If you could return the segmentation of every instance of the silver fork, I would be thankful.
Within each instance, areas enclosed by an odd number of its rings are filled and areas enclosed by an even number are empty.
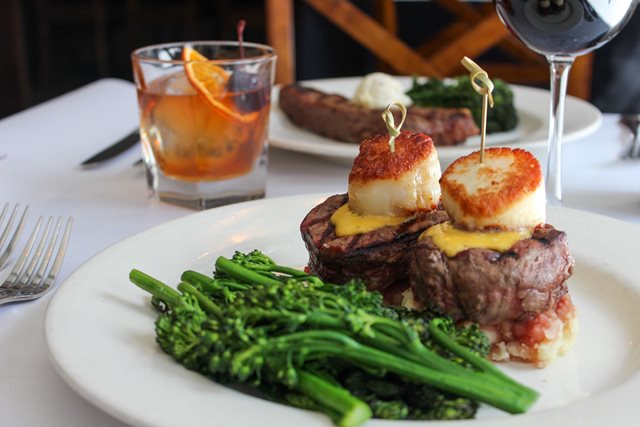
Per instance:
[[[3,268],[6,261],[11,254],[21,234],[28,214],[29,206],[25,206],[20,217],[17,227],[13,230],[13,225],[19,209],[19,205],[15,205],[5,225],[3,225],[8,214],[10,205],[6,202],[0,215],[0,230],[3,230],[0,236],[0,270]],[[8,238],[9,242],[4,246]]]
[[[8,277],[0,287],[0,305],[11,302],[33,300],[45,294],[53,285],[62,265],[72,226],[72,217],[68,218],[63,232],[63,218],[59,217],[54,225],[54,218],[50,216],[44,229],[40,234],[44,218],[40,217],[25,246]]]

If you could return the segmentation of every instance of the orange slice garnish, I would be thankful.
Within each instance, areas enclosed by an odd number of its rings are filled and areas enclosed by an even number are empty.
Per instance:
[[[190,83],[201,96],[217,111],[226,118],[230,120],[246,123],[254,121],[258,113],[254,112],[247,114],[243,114],[233,110],[216,98],[223,94],[226,85],[229,79],[229,74],[221,67],[211,62],[205,57],[192,48],[187,46],[182,50],[182,60],[185,61],[184,67],[186,75]]]

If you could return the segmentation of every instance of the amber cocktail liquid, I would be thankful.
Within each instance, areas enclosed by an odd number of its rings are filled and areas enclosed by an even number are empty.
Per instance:
[[[140,113],[140,126],[144,157],[150,189],[162,200],[198,208],[206,208],[233,202],[263,197],[266,177],[266,149],[273,61],[273,55],[251,45],[245,45],[242,59],[235,43],[152,47],[152,60],[138,62],[134,51],[134,72],[137,82]],[[162,53],[172,58],[162,62]],[[257,63],[255,56],[264,62]]]
[[[220,106],[211,103],[192,89],[182,74],[164,77],[152,82],[146,90],[139,90],[139,99],[141,110],[141,131],[159,167],[167,176],[190,181],[206,181],[231,178],[246,174],[250,171],[263,149],[269,110],[269,93],[264,89],[255,89],[245,92],[228,92],[215,97]]]

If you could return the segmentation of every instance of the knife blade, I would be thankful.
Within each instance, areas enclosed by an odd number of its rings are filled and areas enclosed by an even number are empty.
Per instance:
[[[139,130],[137,129],[120,140],[91,157],[81,163],[81,167],[93,167],[126,151],[131,147],[135,145],[140,141]]]

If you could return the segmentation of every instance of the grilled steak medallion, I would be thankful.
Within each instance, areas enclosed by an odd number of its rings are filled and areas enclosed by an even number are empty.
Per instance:
[[[348,201],[347,195],[334,195],[311,210],[300,224],[302,236],[309,254],[308,268],[324,280],[335,283],[344,283],[353,278],[364,279],[370,290],[380,290],[400,280],[406,280],[408,276],[408,261],[409,249],[421,232],[433,225],[446,221],[449,217],[444,210],[436,210],[418,215],[397,226],[385,226],[370,232],[351,236],[337,237],[330,219],[333,213]]]
[[[566,280],[571,276],[574,262],[569,250],[566,234],[550,225],[545,225],[535,229],[531,238],[518,241],[508,252],[502,253],[486,249],[468,249],[449,259],[428,237],[420,240],[410,252],[410,279],[414,294],[420,302],[430,301],[455,319],[465,319],[485,325],[495,325],[503,321],[522,320],[549,309],[555,309],[557,303],[567,293]]]
[[[341,141],[360,143],[364,138],[386,131],[385,123],[380,119],[382,110],[367,108],[351,102],[345,97],[334,94],[327,94],[317,90],[293,84],[281,87],[279,95],[279,106],[294,124],[317,134]],[[470,111],[465,108],[455,109],[437,108],[409,107],[403,130],[419,131],[430,135],[436,146],[448,146],[462,143],[470,136],[479,134],[479,130],[474,122]]]

